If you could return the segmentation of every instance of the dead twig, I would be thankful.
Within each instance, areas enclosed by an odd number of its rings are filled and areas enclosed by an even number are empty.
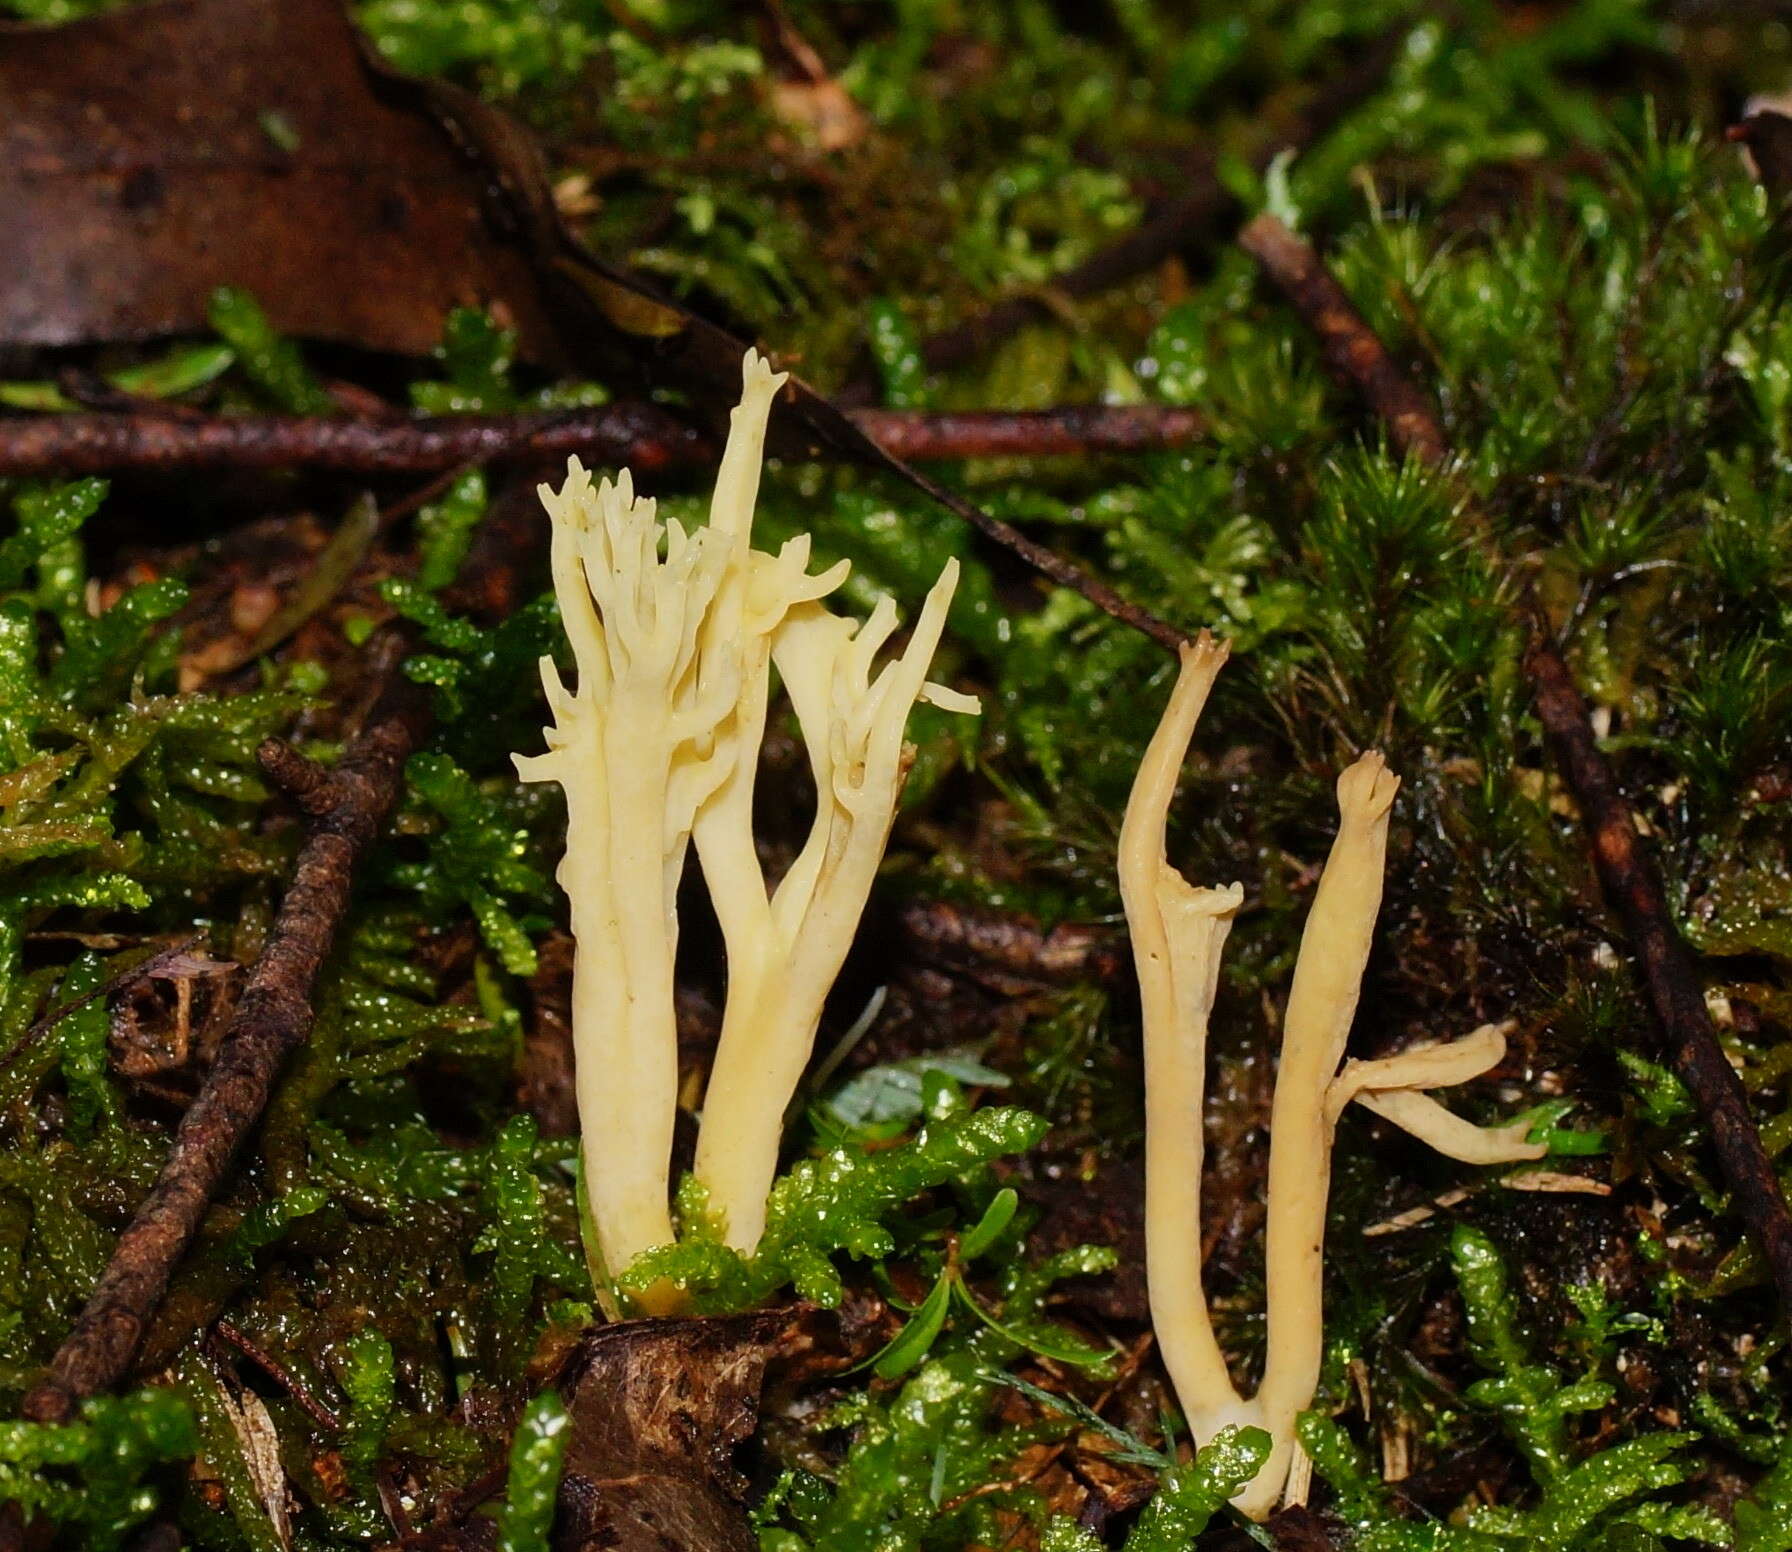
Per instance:
[[[308,1035],[314,1018],[310,995],[348,905],[355,867],[377,835],[399,792],[404,762],[428,725],[427,694],[401,673],[402,638],[393,631],[372,644],[384,688],[338,764],[324,776],[313,767],[302,776],[287,745],[271,740],[262,749],[263,766],[273,780],[295,779],[295,794],[309,816],[306,838],[264,951],[252,970],[204,1085],[184,1116],[159,1179],[122,1235],[80,1318],[21,1408],[28,1420],[58,1422],[71,1418],[78,1401],[112,1387],[126,1374],[171,1277],[233,1158],[260,1117],[287,1058]]]
[[[1271,214],[1255,217],[1241,231],[1237,240],[1281,290],[1317,338],[1324,363],[1334,378],[1356,389],[1387,428],[1390,440],[1399,451],[1432,466],[1446,461],[1449,455],[1447,439],[1430,400],[1396,363],[1311,245]]]
[[[241,415],[178,418],[142,413],[65,414],[0,419],[0,474],[19,476],[300,467],[361,475],[430,473],[481,464],[560,461],[575,454],[596,465],[629,465],[637,474],[712,464],[719,451],[706,435],[651,404],[624,402],[590,410],[391,419]],[[1207,423],[1197,411],[1178,407],[1094,405],[1025,412],[990,411],[938,413],[872,410],[853,411],[852,419],[873,441],[897,458],[924,460],[1137,452],[1188,443],[1204,434]]]
[[[1643,845],[1633,812],[1597,742],[1586,707],[1552,638],[1535,621],[1524,664],[1547,740],[1579,807],[1607,902],[1618,914],[1637,960],[1672,1065],[1692,1093],[1709,1127],[1739,1214],[1755,1236],[1770,1268],[1785,1311],[1792,1314],[1792,1218],[1750,1111],[1743,1082],[1719,1045],[1702,989],[1696,956],[1675,924],[1658,871]]]
[[[298,1377],[228,1320],[220,1318],[214,1326],[217,1336],[248,1358],[287,1393],[295,1403],[316,1423],[327,1432],[339,1433],[343,1425],[337,1414],[318,1399]]]
[[[1689,1090],[1708,1126],[1737,1210],[1755,1238],[1774,1277],[1784,1313],[1792,1317],[1792,1218],[1750,1112],[1744,1087],[1717,1040],[1693,953],[1674,921],[1657,867],[1643,845],[1633,811],[1599,745],[1588,712],[1536,600],[1527,588],[1521,606],[1530,633],[1523,666],[1547,741],[1579,810],[1605,901],[1622,923],[1638,964],[1665,1054]],[[1431,401],[1399,368],[1310,244],[1267,213],[1252,221],[1239,240],[1322,342],[1327,365],[1342,383],[1362,393],[1399,450],[1433,467],[1449,462],[1450,444]],[[1467,514],[1491,547],[1492,530],[1483,513],[1470,504]]]
[[[69,475],[105,472],[304,467],[364,475],[433,472],[479,463],[548,464],[576,453],[596,464],[627,465],[638,474],[713,463],[718,452],[709,438],[651,405],[628,403],[569,413],[378,420],[325,417],[220,417],[194,420],[140,415],[64,415],[0,420],[0,474]],[[1050,580],[1078,593],[1107,613],[1175,652],[1186,635],[1053,550],[916,469],[909,460],[1133,452],[1182,444],[1203,435],[1206,420],[1196,411],[1172,406],[1073,406],[1034,412],[978,411],[937,415],[881,410],[852,411],[845,427],[855,446],[830,448],[837,455],[865,460],[902,478]]]
[[[857,425],[893,456],[910,460],[1134,453],[1187,444],[1207,434],[1207,419],[1198,410],[1164,405],[1077,405],[1030,411],[919,412],[863,409],[848,412]]]
[[[1134,628],[1174,654],[1190,638],[1187,632],[1162,619],[1143,606],[1126,599],[1117,590],[1082,569],[1065,556],[1036,541],[893,455],[888,466],[931,498],[1048,579],[1077,593],[1111,617]]]

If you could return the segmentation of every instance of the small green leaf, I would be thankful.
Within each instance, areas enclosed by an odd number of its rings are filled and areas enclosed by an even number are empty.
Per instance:
[[[944,1273],[902,1329],[870,1362],[874,1373],[883,1380],[894,1380],[924,1360],[943,1328],[949,1311],[956,1279],[952,1273]]]
[[[209,310],[210,324],[234,350],[247,376],[279,408],[295,414],[326,415],[334,410],[334,402],[309,371],[296,344],[278,333],[253,295],[235,287],[221,287],[212,294]]]
[[[1004,1186],[994,1197],[978,1222],[961,1240],[959,1250],[961,1258],[966,1261],[974,1260],[987,1251],[1006,1229],[1016,1213],[1019,1203],[1018,1193],[1012,1188]]]
[[[1106,1362],[1112,1352],[1082,1341],[1057,1323],[1034,1316],[1025,1316],[1012,1320],[999,1318],[983,1307],[960,1281],[957,1288],[960,1301],[970,1313],[990,1330],[1010,1342],[1041,1356],[1085,1367],[1094,1367]]]

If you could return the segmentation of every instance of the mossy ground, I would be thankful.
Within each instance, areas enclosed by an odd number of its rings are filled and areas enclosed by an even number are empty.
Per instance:
[[[1327,1379],[1308,1436],[1340,1540],[1366,1547],[1792,1547],[1785,1336],[1684,1090],[1649,1060],[1649,1019],[1525,696],[1512,578],[1535,578],[1662,865],[1771,1150],[1792,1148],[1792,634],[1792,325],[1780,233],[1723,123],[1792,74],[1789,30],[1691,4],[1347,5],[1297,0],[1205,7],[890,0],[773,6],[370,2],[360,14],[394,61],[475,84],[540,129],[591,240],[835,388],[870,373],[891,405],[1031,407],[1094,398],[1199,405],[1212,433],[1187,452],[956,468],[964,489],[1178,623],[1235,641],[1175,814],[1171,856],[1192,880],[1246,885],[1216,1019],[1209,1288],[1240,1372],[1259,1361],[1260,1168],[1279,1001],[1331,826],[1334,772],[1372,745],[1402,774],[1386,902],[1353,1050],[1515,1020],[1512,1058],[1467,1101],[1487,1115],[1559,1099],[1551,1191],[1443,1163],[1373,1121],[1345,1120],[1332,1204]],[[589,1314],[570,1159],[530,1062],[565,988],[555,794],[515,784],[504,755],[536,747],[533,661],[556,637],[543,604],[493,632],[457,623],[437,600],[489,491],[468,478],[407,523],[320,562],[324,534],[354,493],[328,485],[201,489],[195,511],[277,516],[180,546],[124,537],[144,511],[179,529],[167,488],[20,490],[0,561],[0,927],[6,1152],[0,1160],[0,1404],[10,1407],[58,1341],[155,1167],[265,928],[297,832],[250,759],[272,729],[327,756],[356,697],[354,642],[395,607],[426,624],[443,712],[322,991],[319,1022],[152,1333],[137,1396],[93,1412],[82,1437],[4,1424],[0,1488],[102,1546],[158,1515],[209,1547],[277,1545],[241,1440],[258,1412],[276,1431],[302,1546],[383,1544],[495,1468],[546,1359]],[[793,1156],[961,1124],[964,1096],[1038,1112],[972,1136],[968,1183],[911,1150],[925,1213],[868,1199],[859,1237],[824,1241],[804,1219],[825,1164],[791,1186],[787,1264],[700,1269],[722,1305],[785,1283],[829,1293],[828,1253],[852,1285],[920,1306],[901,1347],[765,1434],[767,1548],[1115,1545],[1163,1470],[1172,1488],[1134,1533],[1136,1548],[1188,1546],[1213,1508],[1201,1467],[1177,1476],[1137,1290],[1138,1014],[1122,976],[1000,986],[881,931],[850,966],[824,1045],[885,985],[887,1009],[794,1128]],[[1121,803],[1173,669],[1152,643],[1024,575],[911,493],[853,472],[787,467],[769,475],[760,523],[852,559],[858,600],[889,589],[911,610],[948,552],[967,563],[941,678],[984,692],[978,727],[918,712],[919,761],[878,904],[933,897],[1061,922],[1118,923],[1112,859]],[[1092,302],[1056,297],[1050,282],[1176,192],[1199,145],[1241,196],[1296,216],[1400,359],[1435,389],[1462,466],[1446,478],[1398,462],[1225,232]],[[313,406],[312,371],[235,297],[215,317],[235,365],[195,345],[175,383],[236,405]],[[1302,156],[1259,181],[1246,158],[1345,58],[1393,26],[1403,37],[1385,88]],[[550,389],[469,318],[412,395],[425,408],[505,408]],[[1016,290],[1043,297],[1041,318],[968,368],[929,377],[917,340]],[[718,976],[700,922],[687,933],[694,1064]],[[322,568],[315,612],[258,662],[237,654]],[[772,743],[769,811],[802,799],[792,751]],[[845,144],[821,150],[816,125],[847,101]],[[520,1488],[507,1527],[522,1547],[538,1525]],[[219,1316],[287,1380],[212,1335]],[[801,77],[791,39],[808,40],[829,76]],[[1091,1378],[1076,1369],[1088,1341],[1118,1353]],[[539,1445],[513,1480],[552,1481]],[[183,950],[143,979],[132,968],[169,943]],[[1118,1240],[1120,1267],[1068,1246]],[[663,497],[698,514],[700,480]]]

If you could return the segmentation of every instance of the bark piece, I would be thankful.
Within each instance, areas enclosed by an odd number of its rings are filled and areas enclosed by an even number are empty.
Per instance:
[[[732,1455],[757,1429],[760,1397],[770,1366],[833,1365],[838,1323],[831,1314],[803,1306],[740,1316],[641,1320],[594,1328],[575,1350],[556,1380],[571,1416],[554,1542],[557,1552],[755,1552],[757,1542],[746,1512],[747,1484]]]

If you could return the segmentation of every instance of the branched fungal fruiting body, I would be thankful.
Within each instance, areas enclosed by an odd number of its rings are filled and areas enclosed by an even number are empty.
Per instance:
[[[1118,872],[1141,989],[1147,1088],[1147,1268],[1153,1324],[1196,1443],[1205,1445],[1227,1424],[1252,1423],[1270,1432],[1273,1453],[1235,1502],[1258,1519],[1281,1497],[1294,1458],[1296,1422],[1317,1388],[1323,1352],[1323,1242],[1333,1134],[1340,1110],[1353,1099],[1450,1156],[1478,1163],[1538,1158],[1546,1149],[1527,1142],[1523,1125],[1479,1129],[1452,1114],[1422,1091],[1465,1081],[1495,1066],[1504,1053],[1504,1031],[1490,1025],[1455,1043],[1422,1045],[1382,1061],[1341,1063],[1354,1016],[1381,896],[1389,816],[1398,784],[1377,753],[1365,754],[1338,779],[1340,826],[1304,931],[1288,1003],[1272,1113],[1266,1258],[1268,1348],[1263,1380],[1248,1401],[1233,1386],[1202,1293],[1199,1213],[1205,1049],[1223,942],[1243,891],[1192,887],[1166,861],[1165,832],[1179,768],[1227,649],[1204,635],[1183,649],[1178,683],[1134,783],[1121,834]]]
[[[950,561],[928,597],[905,652],[872,675],[873,658],[896,624],[888,598],[857,628],[812,602],[793,608],[773,645],[773,657],[788,690],[811,758],[818,809],[804,849],[770,898],[757,868],[731,888],[741,899],[725,916],[711,867],[711,826],[701,818],[697,844],[722,921],[730,972],[729,990],[698,1143],[696,1171],[734,1249],[751,1253],[763,1231],[766,1199],[774,1177],[783,1115],[811,1052],[825,998],[844,960],[887,843],[908,762],[903,730],[909,708],[922,697],[961,711],[975,711],[976,702],[926,683],[925,672],[939,641],[958,572]],[[750,768],[736,780],[750,793]]]
[[[634,497],[628,472],[595,488],[574,459],[561,492],[541,491],[552,521],[554,586],[579,676],[572,692],[545,659],[542,678],[554,717],[546,755],[516,758],[522,779],[559,781],[568,797],[568,842],[558,877],[569,898],[575,939],[574,1038],[586,1184],[602,1269],[613,1276],[643,1251],[671,1242],[668,1181],[677,1081],[673,980],[678,928],[674,893],[693,840],[726,942],[729,976],[722,1034],[706,1100],[696,1171],[733,1247],[749,1253],[758,1242],[786,1109],[811,1049],[826,994],[847,952],[888,838],[908,761],[902,729],[917,699],[974,712],[976,701],[925,682],[958,576],[948,561],[904,652],[874,672],[876,655],[896,627],[895,605],[884,599],[864,625],[832,615],[820,601],[845,579],[846,563],[811,577],[807,535],[789,541],[775,557],[750,547],[767,417],[783,377],[750,351],[706,527],[690,535]],[[774,665],[789,691],[816,778],[819,805],[808,842],[775,891],[768,890],[751,831],[753,790]],[[680,1296],[667,1286],[639,1299],[653,1313],[677,1307]]]
[[[524,781],[557,780],[566,792],[569,838],[558,876],[569,901],[576,948],[573,996],[577,1092],[591,1212],[605,1271],[616,1272],[639,1251],[669,1241],[668,1177],[677,1081],[673,975],[677,930],[675,892],[698,803],[719,776],[720,760],[705,754],[731,704],[696,672],[697,629],[718,588],[727,553],[710,532],[686,536],[676,521],[664,525],[665,556],[652,502],[635,499],[628,473],[593,490],[587,473],[574,463],[560,492],[541,491],[553,522],[552,561],[556,592],[578,670],[577,691],[568,691],[549,658],[540,667],[555,725],[547,730],[548,754],[515,761]],[[669,1305],[669,1292],[647,1302]]]

